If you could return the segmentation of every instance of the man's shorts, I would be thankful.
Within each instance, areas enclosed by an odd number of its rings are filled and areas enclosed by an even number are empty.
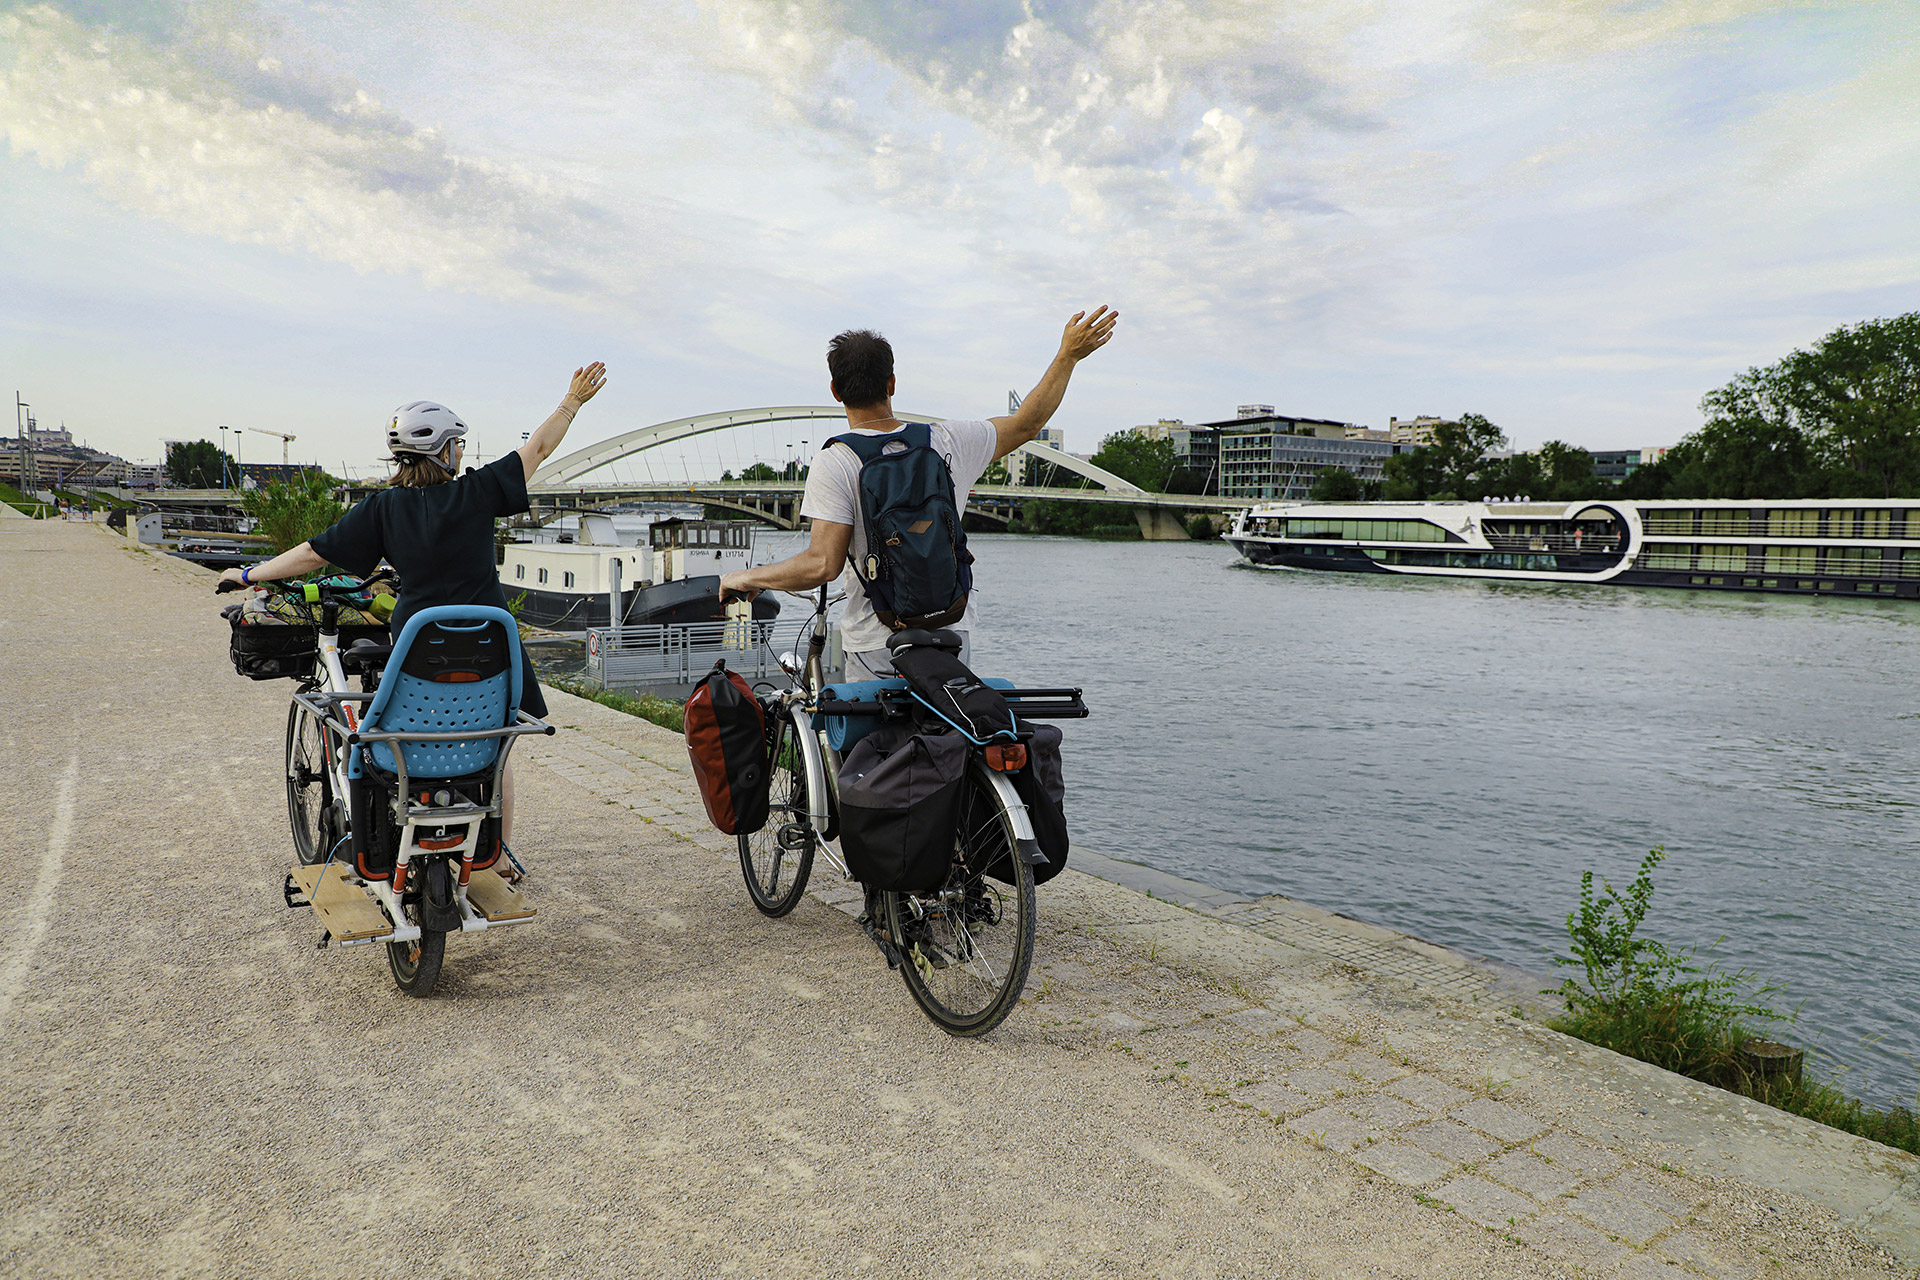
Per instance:
[[[879,650],[846,653],[845,658],[845,673],[843,679],[848,683],[890,678],[898,675],[892,664],[892,651],[883,648]],[[963,664],[967,663],[970,654],[969,633],[964,630],[957,630],[953,632],[961,639],[960,659]]]

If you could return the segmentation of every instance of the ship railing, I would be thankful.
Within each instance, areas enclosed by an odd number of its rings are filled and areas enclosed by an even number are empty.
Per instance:
[[[763,621],[735,620],[686,624],[655,624],[587,629],[585,673],[589,681],[604,689],[689,685],[701,678],[720,660],[748,681],[767,680],[783,685],[787,682],[777,655],[803,651],[812,621],[810,615]],[[828,668],[837,670],[838,628],[829,637]]]
[[[1787,577],[1840,577],[1904,581],[1920,579],[1920,563],[1855,556],[1829,556],[1823,561],[1814,555],[1794,556],[1776,555],[1771,557],[1703,554],[1697,555],[1644,552],[1635,557],[1634,567],[1646,569],[1681,570],[1697,573],[1725,573]]]
[[[1525,535],[1485,532],[1488,543],[1493,549],[1502,551],[1575,552],[1593,553],[1619,551],[1624,540],[1622,535],[1584,534],[1577,539],[1571,535],[1558,533]]]

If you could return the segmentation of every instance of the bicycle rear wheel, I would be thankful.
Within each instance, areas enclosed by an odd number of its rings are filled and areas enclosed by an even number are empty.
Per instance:
[[[946,883],[930,894],[889,893],[885,895],[891,935],[904,955],[901,974],[915,1001],[935,1024],[955,1036],[981,1036],[1000,1024],[1017,1004],[1025,987],[1033,956],[1038,910],[1032,869],[1016,851],[1013,821],[982,765],[975,764],[962,811],[955,858]],[[1011,878],[1004,881],[986,876],[988,867]]]
[[[758,832],[737,837],[741,867],[749,894],[757,909],[773,919],[786,915],[799,903],[809,879],[816,845],[808,814],[805,772],[797,725],[784,715],[778,721],[770,755],[770,802],[768,819]]]
[[[320,721],[298,702],[290,704],[285,743],[285,777],[289,817],[297,857],[302,864],[310,865],[324,861],[337,835],[333,832],[333,799],[329,766],[329,744]]]

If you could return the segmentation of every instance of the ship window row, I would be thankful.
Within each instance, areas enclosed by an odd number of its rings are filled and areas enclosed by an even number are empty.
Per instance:
[[[1722,509],[1643,511],[1642,526],[1648,536],[1799,537],[1855,538],[1868,539],[1920,538],[1920,521],[1908,520],[1905,512],[1884,508],[1833,509],[1726,510]]]
[[[1287,537],[1314,537],[1373,542],[1443,542],[1447,540],[1446,532],[1434,524],[1416,520],[1366,520],[1290,519],[1285,521]]]
[[[1752,549],[1742,545],[1648,543],[1636,562],[1642,568],[1797,574],[1825,573],[1861,577],[1920,578],[1920,549],[1904,548],[1898,549],[1797,546],[1770,546]]]

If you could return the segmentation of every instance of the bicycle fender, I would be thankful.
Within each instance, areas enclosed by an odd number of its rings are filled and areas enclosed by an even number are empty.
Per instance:
[[[1004,774],[982,768],[1000,803],[1010,819],[1014,829],[1015,847],[1029,866],[1047,865],[1049,861],[1040,851],[1026,806],[1011,782]]]

